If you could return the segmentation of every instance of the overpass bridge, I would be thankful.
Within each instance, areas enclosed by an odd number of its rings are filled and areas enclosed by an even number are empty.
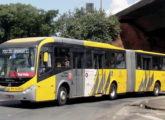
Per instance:
[[[120,12],[116,14],[119,18],[121,25],[122,32],[121,33],[122,44],[123,44],[125,48],[130,49],[139,49],[152,51],[161,52],[165,53],[165,0],[141,0],[141,1]]]

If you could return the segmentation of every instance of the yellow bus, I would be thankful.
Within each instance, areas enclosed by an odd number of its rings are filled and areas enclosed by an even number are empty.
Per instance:
[[[19,100],[24,103],[25,102],[32,101],[36,102],[57,100],[58,104],[62,105],[66,104],[67,100],[71,98],[80,97],[85,97],[103,95],[108,95],[111,99],[115,99],[118,94],[130,92],[140,92],[153,91],[154,95],[158,95],[160,90],[163,91],[165,90],[164,82],[165,84],[165,73],[164,69],[165,61],[165,54],[154,53],[137,50],[137,51],[120,48],[108,44],[89,41],[71,39],[67,38],[51,37],[36,37],[34,38],[30,38],[14,39],[0,44],[0,98],[7,100]],[[157,69],[153,68],[157,65]]]
[[[134,87],[135,92],[149,91],[153,91],[153,94],[156,96],[158,96],[160,91],[164,91],[165,89],[165,54],[157,53],[153,52],[149,52],[140,50],[136,50],[135,53],[136,57],[136,61],[135,66],[136,64],[136,70],[134,71],[135,75],[135,77],[134,77],[136,81],[135,84],[136,84],[135,89]],[[134,75],[133,73],[132,75]]]

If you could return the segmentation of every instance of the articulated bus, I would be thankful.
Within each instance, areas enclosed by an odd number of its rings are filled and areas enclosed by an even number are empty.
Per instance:
[[[139,50],[128,50],[120,48],[107,44],[89,41],[71,39],[67,38],[51,37],[36,37],[34,38],[30,38],[14,39],[0,44],[0,99],[9,100],[19,100],[24,103],[30,101],[36,102],[45,101],[50,101],[57,100],[59,105],[64,105],[69,98],[82,97],[96,96],[107,95],[112,99],[116,98],[117,94],[125,93],[130,92],[143,92],[152,91],[154,95],[159,95],[159,92],[165,90],[165,54],[156,53],[143,51]]]

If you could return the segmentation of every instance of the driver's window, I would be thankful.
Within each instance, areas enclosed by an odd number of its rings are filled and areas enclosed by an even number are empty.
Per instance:
[[[44,51],[41,51],[39,57],[39,75],[41,75],[50,71],[51,69],[52,71],[52,53],[50,52],[48,52],[48,61],[46,62],[44,62]]]

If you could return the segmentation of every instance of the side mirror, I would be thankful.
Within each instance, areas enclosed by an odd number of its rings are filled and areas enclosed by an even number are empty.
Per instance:
[[[48,52],[44,52],[43,61],[47,63],[48,61]]]

